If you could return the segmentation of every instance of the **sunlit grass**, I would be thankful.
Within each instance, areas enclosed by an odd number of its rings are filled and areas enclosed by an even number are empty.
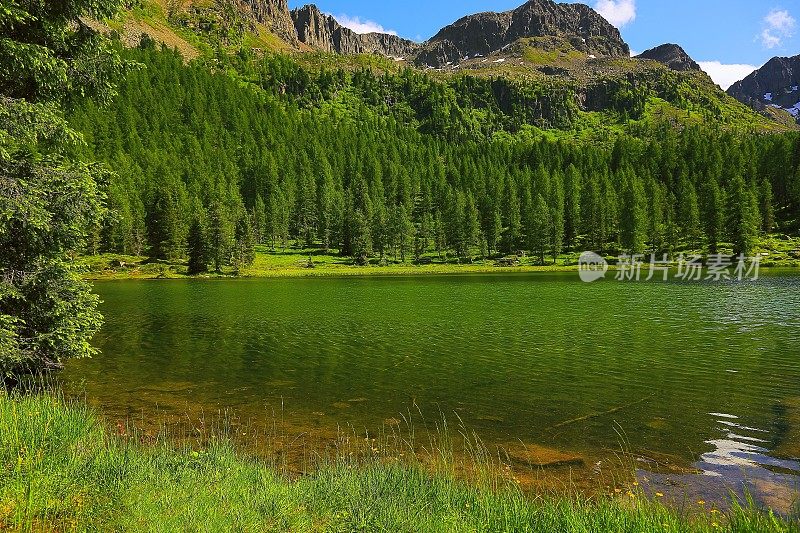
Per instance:
[[[543,265],[537,257],[521,257],[519,266],[498,266],[496,258],[481,259],[476,249],[471,261],[460,261],[451,255],[425,254],[426,264],[415,264],[412,257],[407,257],[405,262],[388,254],[383,262],[377,257],[373,258],[368,266],[355,266],[350,258],[340,256],[335,251],[327,252],[319,248],[288,247],[284,249],[271,250],[268,246],[258,246],[254,263],[237,273],[230,266],[223,269],[222,276],[233,276],[257,278],[290,277],[361,276],[395,276],[485,273],[556,272],[577,272],[579,252],[562,253],[554,264],[551,257],[546,257]],[[87,267],[87,278],[95,280],[178,278],[186,278],[187,266],[185,262],[150,261],[143,257],[113,254],[82,257],[80,261]],[[761,264],[763,268],[800,268],[800,240],[780,233],[761,238],[754,253],[763,254]],[[696,254],[703,255],[708,253],[701,247],[684,244],[671,255],[674,262],[681,253],[690,257]],[[733,254],[731,244],[720,243],[719,253]],[[607,254],[613,270],[616,257],[612,251]],[[219,277],[214,273],[209,273],[204,277]],[[309,269],[309,258],[314,267]]]

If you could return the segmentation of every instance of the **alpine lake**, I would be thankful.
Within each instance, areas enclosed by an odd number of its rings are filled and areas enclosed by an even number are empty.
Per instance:
[[[492,456],[525,490],[561,489],[614,494],[636,483],[649,495],[687,506],[707,502],[723,506],[733,493],[786,514],[797,508],[800,485],[800,275],[771,271],[757,281],[685,282],[670,281],[582,283],[576,273],[214,280],[96,282],[106,323],[94,341],[101,353],[93,358],[70,362],[60,379],[67,394],[87,399],[121,433],[135,431],[143,438],[165,432],[201,445],[220,434],[231,436],[249,453],[277,458],[291,471],[302,473],[313,457],[364,441],[370,448],[392,444],[423,456],[447,445],[455,456]]]

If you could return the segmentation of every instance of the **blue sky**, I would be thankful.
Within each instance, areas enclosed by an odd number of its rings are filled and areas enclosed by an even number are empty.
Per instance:
[[[800,0],[584,0],[586,4],[595,8],[621,30],[624,38],[634,51],[639,52],[665,42],[678,42],[723,87],[741,78],[776,55],[789,56],[800,54]],[[525,0],[314,0],[322,11],[333,15],[345,25],[361,32],[381,30],[419,41],[430,38],[440,28],[467,14],[483,11],[500,11],[514,8]],[[290,0],[290,7],[298,7],[309,2],[302,0]]]

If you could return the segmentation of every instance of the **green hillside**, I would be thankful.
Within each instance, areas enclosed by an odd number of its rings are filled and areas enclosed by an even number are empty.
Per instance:
[[[678,129],[690,125],[702,125],[746,132],[779,132],[797,129],[796,125],[761,115],[727,95],[702,72],[676,72],[653,61],[623,58],[593,58],[578,51],[568,42],[555,37],[524,38],[507,49],[438,69],[426,69],[425,73],[432,78],[451,83],[465,76],[493,80],[499,78],[512,85],[526,87],[548,112],[533,123],[540,128],[558,130],[558,134],[590,140],[603,138],[623,132],[637,132],[638,128],[665,122]],[[369,68],[378,73],[397,73],[407,69],[418,70],[406,62],[375,55],[340,55],[316,51],[301,43],[287,43],[263,25],[251,19],[228,0],[134,0],[127,10],[105,24],[129,46],[137,46],[144,35],[171,49],[176,49],[186,59],[214,63],[227,54],[243,53],[258,56],[275,53],[286,55],[310,71]]]
[[[256,243],[282,248],[291,243],[337,251],[360,262],[391,256],[409,260],[431,252],[467,259],[527,251],[543,260],[573,248],[636,252],[725,247],[737,252],[751,252],[760,234],[795,230],[798,208],[798,134],[766,136],[699,126],[673,128],[666,120],[653,127],[644,120],[625,123],[626,132],[590,143],[574,140],[575,135],[602,136],[605,130],[591,122],[601,122],[600,114],[583,114],[570,104],[571,92],[564,86],[558,92],[532,81],[466,76],[434,77],[411,70],[383,74],[373,69],[310,69],[286,55],[256,56],[244,53],[186,65],[177,54],[157,50],[152,43],[125,56],[145,66],[122,81],[119,96],[111,107],[99,108],[90,101],[74,107],[69,118],[84,135],[88,145],[76,156],[105,162],[116,171],[107,188],[112,215],[98,229],[90,251],[145,255],[166,261],[201,255],[197,270],[245,265]],[[627,88],[609,84],[607,91],[622,107],[605,115],[625,116],[633,99],[621,100]]]

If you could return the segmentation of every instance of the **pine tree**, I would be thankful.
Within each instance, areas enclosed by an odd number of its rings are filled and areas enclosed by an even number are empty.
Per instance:
[[[187,247],[189,259],[188,262],[188,275],[197,275],[208,271],[208,253],[206,243],[207,238],[202,219],[200,214],[196,214],[193,219],[189,229]]]
[[[564,236],[566,245],[570,250],[574,249],[580,226],[580,218],[581,208],[580,204],[581,192],[581,177],[576,167],[571,163],[565,175],[564,188]]]
[[[385,250],[388,244],[390,229],[389,231],[390,218],[382,198],[378,199],[374,199],[372,203],[371,232],[372,248],[377,253],[381,260],[384,258]],[[396,235],[399,231],[399,227],[391,228]],[[397,223],[393,216],[394,223]]]
[[[488,252],[490,255],[498,251],[503,228],[501,211],[499,205],[499,199],[495,200],[487,199],[488,209],[484,216],[483,232],[486,237]]]
[[[243,213],[238,219],[235,230],[235,246],[233,260],[233,266],[238,271],[245,267],[252,265],[255,260],[255,241],[253,232],[249,217]]]
[[[352,228],[353,236],[353,249],[352,254],[357,265],[366,265],[373,251],[373,247],[370,226],[367,218],[363,213],[361,209],[357,207],[353,214]]]
[[[550,209],[550,240],[549,244],[554,264],[557,263],[558,257],[561,253],[563,248],[565,220],[565,201],[563,185],[563,180],[560,174],[555,174],[551,180],[550,195],[548,205]]]
[[[208,220],[208,234],[209,242],[208,251],[210,260],[213,265],[216,272],[221,274],[223,266],[227,265],[230,261],[232,250],[234,243],[234,232],[226,206],[222,197],[217,195],[213,199],[209,207]]]
[[[664,187],[657,182],[654,178],[650,177],[647,182],[647,191],[646,195],[649,199],[649,215],[648,238],[652,252],[656,253],[664,251],[666,246],[666,192]]]
[[[318,199],[319,204],[318,208],[319,232],[323,247],[326,253],[330,250],[332,242],[335,238],[336,228],[340,226],[341,222],[338,217],[337,208],[337,192],[332,174],[328,168],[323,174],[320,180]]]
[[[689,180],[684,177],[680,182],[680,202],[678,208],[679,223],[682,229],[683,234],[693,248],[698,248],[701,237],[700,216],[698,200],[696,189]]]
[[[419,263],[423,255],[427,252],[430,245],[430,240],[435,227],[433,218],[429,212],[425,212],[420,216],[420,220],[415,224],[414,247],[414,258],[415,262]]]
[[[537,194],[531,213],[529,213],[531,220],[529,225],[530,229],[528,236],[528,245],[532,254],[539,256],[541,264],[544,264],[551,232],[551,224],[550,211],[546,201],[542,194]]]
[[[513,180],[509,180],[505,189],[506,196],[505,201],[506,225],[504,236],[504,251],[509,254],[512,254],[519,249],[519,242],[522,231],[521,214],[520,204],[516,186]]]
[[[760,184],[759,189],[759,200],[760,210],[762,217],[762,231],[766,234],[771,233],[775,228],[776,223],[775,218],[774,198],[771,184],[767,179],[763,179]]]
[[[268,240],[269,235],[267,219],[267,208],[261,195],[257,193],[251,217],[253,230],[255,241],[259,244],[265,244]]]
[[[269,235],[271,243],[271,248],[274,252],[279,243],[282,249],[285,249],[289,238],[289,228],[291,215],[288,206],[289,202],[286,197],[280,189],[276,188],[269,197],[269,203],[267,213],[267,218],[266,231]]]
[[[395,240],[396,246],[400,253],[400,260],[405,263],[407,252],[411,250],[413,245],[415,233],[415,227],[406,207],[402,204],[395,207],[395,221],[396,235]]]
[[[728,207],[728,226],[731,232],[730,237],[734,247],[734,255],[743,254],[750,257],[754,251],[759,231],[760,217],[758,210],[758,202],[755,194],[749,188],[740,174],[736,174],[731,181]]]
[[[161,259],[175,261],[181,259],[184,255],[184,248],[188,228],[184,216],[187,210],[188,201],[184,185],[170,175],[165,174],[153,193],[153,201],[148,220],[150,228],[149,233],[149,240],[152,248],[150,253],[154,257]]]
[[[602,231],[602,193],[597,175],[591,174],[585,177],[585,183],[582,188],[581,211],[581,223],[583,228],[582,232],[588,236],[588,243],[591,249],[596,250],[602,250],[604,243],[604,235]]]
[[[647,224],[646,203],[643,185],[638,177],[630,173],[623,178],[623,188],[620,231],[621,243],[625,250],[632,254],[642,253],[645,247]]]
[[[0,383],[13,374],[34,373],[60,368],[67,359],[92,356],[97,350],[89,343],[103,321],[97,309],[99,299],[91,293],[91,285],[82,280],[70,257],[86,249],[88,234],[105,216],[103,185],[114,179],[102,166],[87,164],[69,156],[81,137],[65,121],[58,106],[68,101],[92,97],[103,102],[113,96],[113,81],[123,74],[118,54],[108,41],[86,28],[83,18],[113,18],[120,1],[73,0],[69,2],[2,2],[0,9],[0,165],[0,341]]]
[[[703,185],[702,194],[702,218],[708,245],[709,252],[713,254],[718,252],[718,246],[723,238],[725,215],[724,201],[722,191],[719,186],[716,179],[711,178]]]

